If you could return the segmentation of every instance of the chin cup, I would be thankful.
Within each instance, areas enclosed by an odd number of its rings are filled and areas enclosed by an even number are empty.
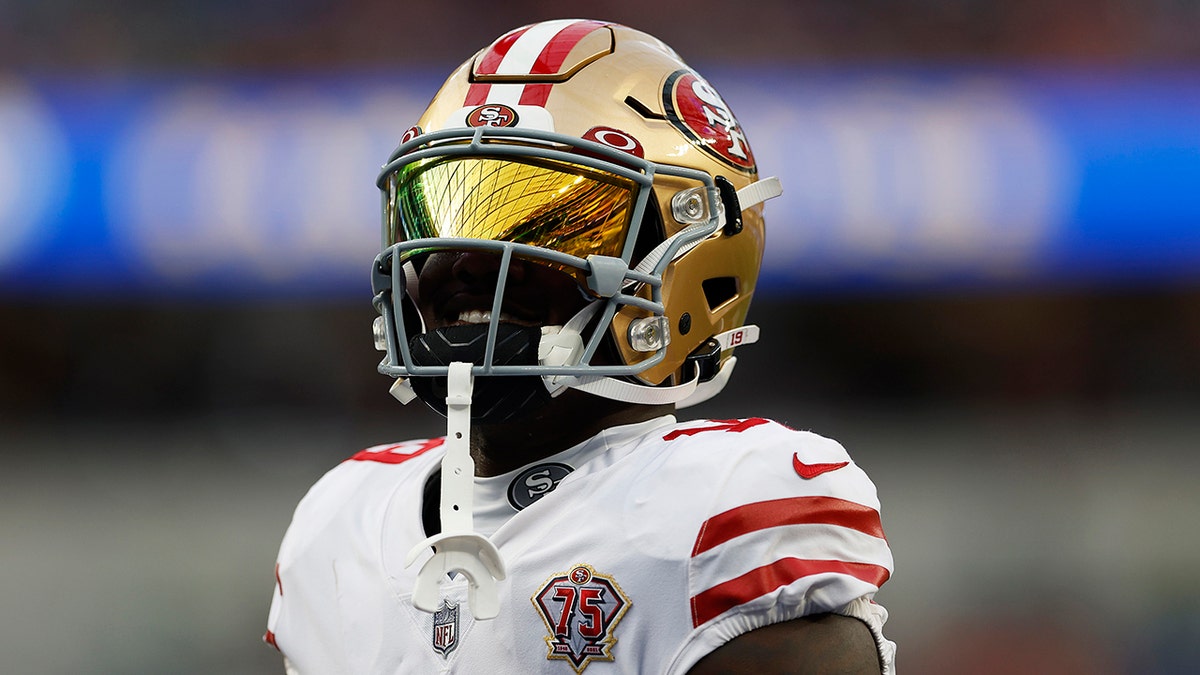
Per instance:
[[[471,421],[488,424],[510,421],[540,407],[550,400],[550,396],[540,377],[531,376],[497,376],[476,378],[472,398]],[[456,361],[482,365],[487,343],[488,323],[442,327],[416,336],[410,342],[410,354],[416,366],[446,366]],[[537,366],[541,328],[499,323],[493,357],[494,366]],[[441,415],[446,416],[447,377],[410,377],[413,390],[424,402]]]

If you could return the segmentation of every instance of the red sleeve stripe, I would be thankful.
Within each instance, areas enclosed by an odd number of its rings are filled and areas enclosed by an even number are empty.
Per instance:
[[[846,527],[874,537],[885,539],[879,513],[870,507],[833,497],[807,496],[757,502],[737,507],[710,518],[702,525],[692,552],[693,557],[739,536],[773,527],[800,524],[822,524]]]
[[[444,444],[445,438],[436,438],[415,444],[411,442],[402,443],[390,446],[385,446],[363,450],[350,457],[345,461],[368,461],[389,464],[399,464],[440,446]],[[406,449],[415,445],[415,450],[409,453],[397,452],[397,450]]]
[[[771,564],[760,567],[741,576],[720,584],[695,595],[691,599],[693,626],[698,627],[729,610],[808,576],[831,573],[850,576],[879,588],[891,577],[888,568],[873,564],[825,560],[806,560],[794,558],[785,558]]]

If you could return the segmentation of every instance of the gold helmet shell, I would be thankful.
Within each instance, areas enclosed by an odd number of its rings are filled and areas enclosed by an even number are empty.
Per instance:
[[[385,209],[384,252],[377,263],[376,306],[400,330],[387,341],[390,356],[379,369],[396,376],[424,374],[390,347],[404,348],[403,322],[384,311],[399,300],[386,296],[403,285],[389,282],[388,248],[463,237],[518,242],[517,256],[530,252],[526,247],[553,249],[556,256],[620,258],[627,269],[623,279],[592,295],[642,299],[608,303],[612,310],[600,313],[624,371],[601,365],[594,372],[636,378],[642,385],[670,387],[718,372],[745,335],[740,333],[756,286],[765,243],[761,201],[778,194],[777,182],[759,182],[753,154],[743,129],[718,92],[661,40],[630,27],[594,20],[555,20],[510,30],[453,71],[417,123],[407,130],[380,177]],[[447,196],[439,207],[413,206],[413,194],[428,202],[432,194],[461,195],[480,191],[481,182],[502,174],[511,184],[567,187],[568,182],[590,186],[576,201],[587,204],[589,218],[602,206],[605,210],[586,234],[555,235],[539,224],[537,239],[524,224],[539,205],[473,205],[469,212],[491,214],[464,224],[462,198]],[[660,348],[648,350],[635,333],[663,332]],[[587,377],[581,366],[523,372]],[[485,366],[477,374],[517,374]],[[499,170],[493,165],[507,162],[524,166]]]

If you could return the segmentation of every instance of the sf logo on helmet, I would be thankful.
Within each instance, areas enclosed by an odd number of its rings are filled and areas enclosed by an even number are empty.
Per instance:
[[[470,127],[490,126],[495,127],[511,127],[517,125],[518,115],[514,109],[504,104],[485,104],[475,108],[468,113],[466,121]]]
[[[696,145],[709,154],[741,171],[750,172],[756,171],[755,161],[740,125],[727,104],[712,86],[691,70],[681,69],[672,74],[667,80],[663,90],[663,103],[669,121]]]

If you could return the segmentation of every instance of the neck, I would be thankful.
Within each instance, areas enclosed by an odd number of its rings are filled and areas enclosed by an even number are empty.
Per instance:
[[[476,476],[485,477],[500,475],[570,448],[612,427],[640,422],[673,413],[674,405],[648,406],[604,399],[575,391],[567,391],[536,412],[509,423],[472,426],[471,450]]]

